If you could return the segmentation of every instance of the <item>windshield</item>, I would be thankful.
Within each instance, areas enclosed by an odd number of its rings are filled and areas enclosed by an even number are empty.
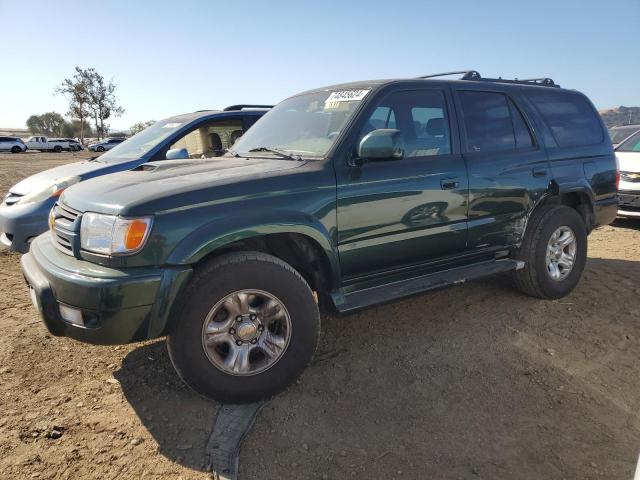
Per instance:
[[[640,152],[640,131],[639,131],[624,142],[616,148],[616,152]]]
[[[346,123],[362,100],[370,90],[350,90],[327,91],[304,94],[287,99],[277,105],[241,137],[233,147],[234,151],[243,156],[255,156],[272,155],[264,150],[268,148],[305,156],[322,157],[328,152]]]
[[[630,126],[628,127],[621,127],[613,128],[609,129],[609,134],[611,138],[612,143],[617,144],[621,142],[634,133],[639,130],[640,130],[640,126]]]
[[[185,125],[183,123],[173,121],[171,119],[160,121],[133,136],[125,141],[117,144],[110,150],[99,157],[99,162],[114,163],[124,160],[130,160],[139,158],[147,153],[161,142],[172,134],[179,128]]]

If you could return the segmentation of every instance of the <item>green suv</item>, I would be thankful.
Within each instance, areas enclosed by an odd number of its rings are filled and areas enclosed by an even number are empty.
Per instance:
[[[488,79],[471,70],[457,80],[429,77],[351,83],[313,90],[288,98],[268,112],[223,157],[146,163],[136,169],[85,181],[66,190],[50,214],[50,231],[36,238],[21,264],[34,301],[51,333],[95,344],[118,344],[166,336],[171,360],[182,379],[200,393],[227,402],[245,402],[270,397],[295,381],[311,360],[319,338],[321,310],[344,313],[493,274],[510,271],[519,290],[541,299],[566,296],[578,283],[586,261],[587,236],[592,229],[615,219],[617,168],[611,143],[593,104],[581,93],[560,88],[549,79],[518,80]]]

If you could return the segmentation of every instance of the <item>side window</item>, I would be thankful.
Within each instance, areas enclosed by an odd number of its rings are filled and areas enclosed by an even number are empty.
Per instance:
[[[604,138],[604,132],[596,112],[583,96],[574,93],[547,91],[535,91],[527,94],[549,128],[559,147],[564,148],[591,145],[601,143]]]
[[[188,151],[189,158],[207,158],[220,156],[243,134],[242,122],[238,119],[230,119],[226,120],[215,120],[199,125],[196,129],[192,130],[171,145],[169,149],[184,148]]]
[[[360,139],[375,129],[392,128],[400,130],[405,144],[405,157],[412,157],[451,154],[450,136],[445,97],[443,92],[438,90],[413,90],[390,93],[381,100],[363,126]]]
[[[466,147],[467,151],[486,152],[514,151],[516,147],[515,135],[508,103],[505,95],[498,93],[470,91],[461,91],[459,93],[464,119],[464,124],[466,135]]]

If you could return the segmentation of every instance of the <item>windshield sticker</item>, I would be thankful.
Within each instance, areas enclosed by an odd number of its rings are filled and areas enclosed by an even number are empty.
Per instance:
[[[161,128],[176,128],[180,126],[182,124],[180,123],[167,123]]]
[[[346,102],[359,101],[363,99],[370,91],[369,89],[365,90],[350,90],[336,91],[332,92],[329,96],[325,101],[325,108],[329,109],[332,108],[338,108],[341,102]]]

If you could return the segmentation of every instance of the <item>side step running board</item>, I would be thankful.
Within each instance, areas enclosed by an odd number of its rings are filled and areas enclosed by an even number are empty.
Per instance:
[[[375,305],[433,290],[464,283],[473,280],[492,275],[520,269],[524,267],[524,262],[512,259],[502,259],[481,262],[462,267],[458,267],[443,271],[381,285],[345,294],[339,291],[332,294],[334,303],[339,313],[349,313]]]

